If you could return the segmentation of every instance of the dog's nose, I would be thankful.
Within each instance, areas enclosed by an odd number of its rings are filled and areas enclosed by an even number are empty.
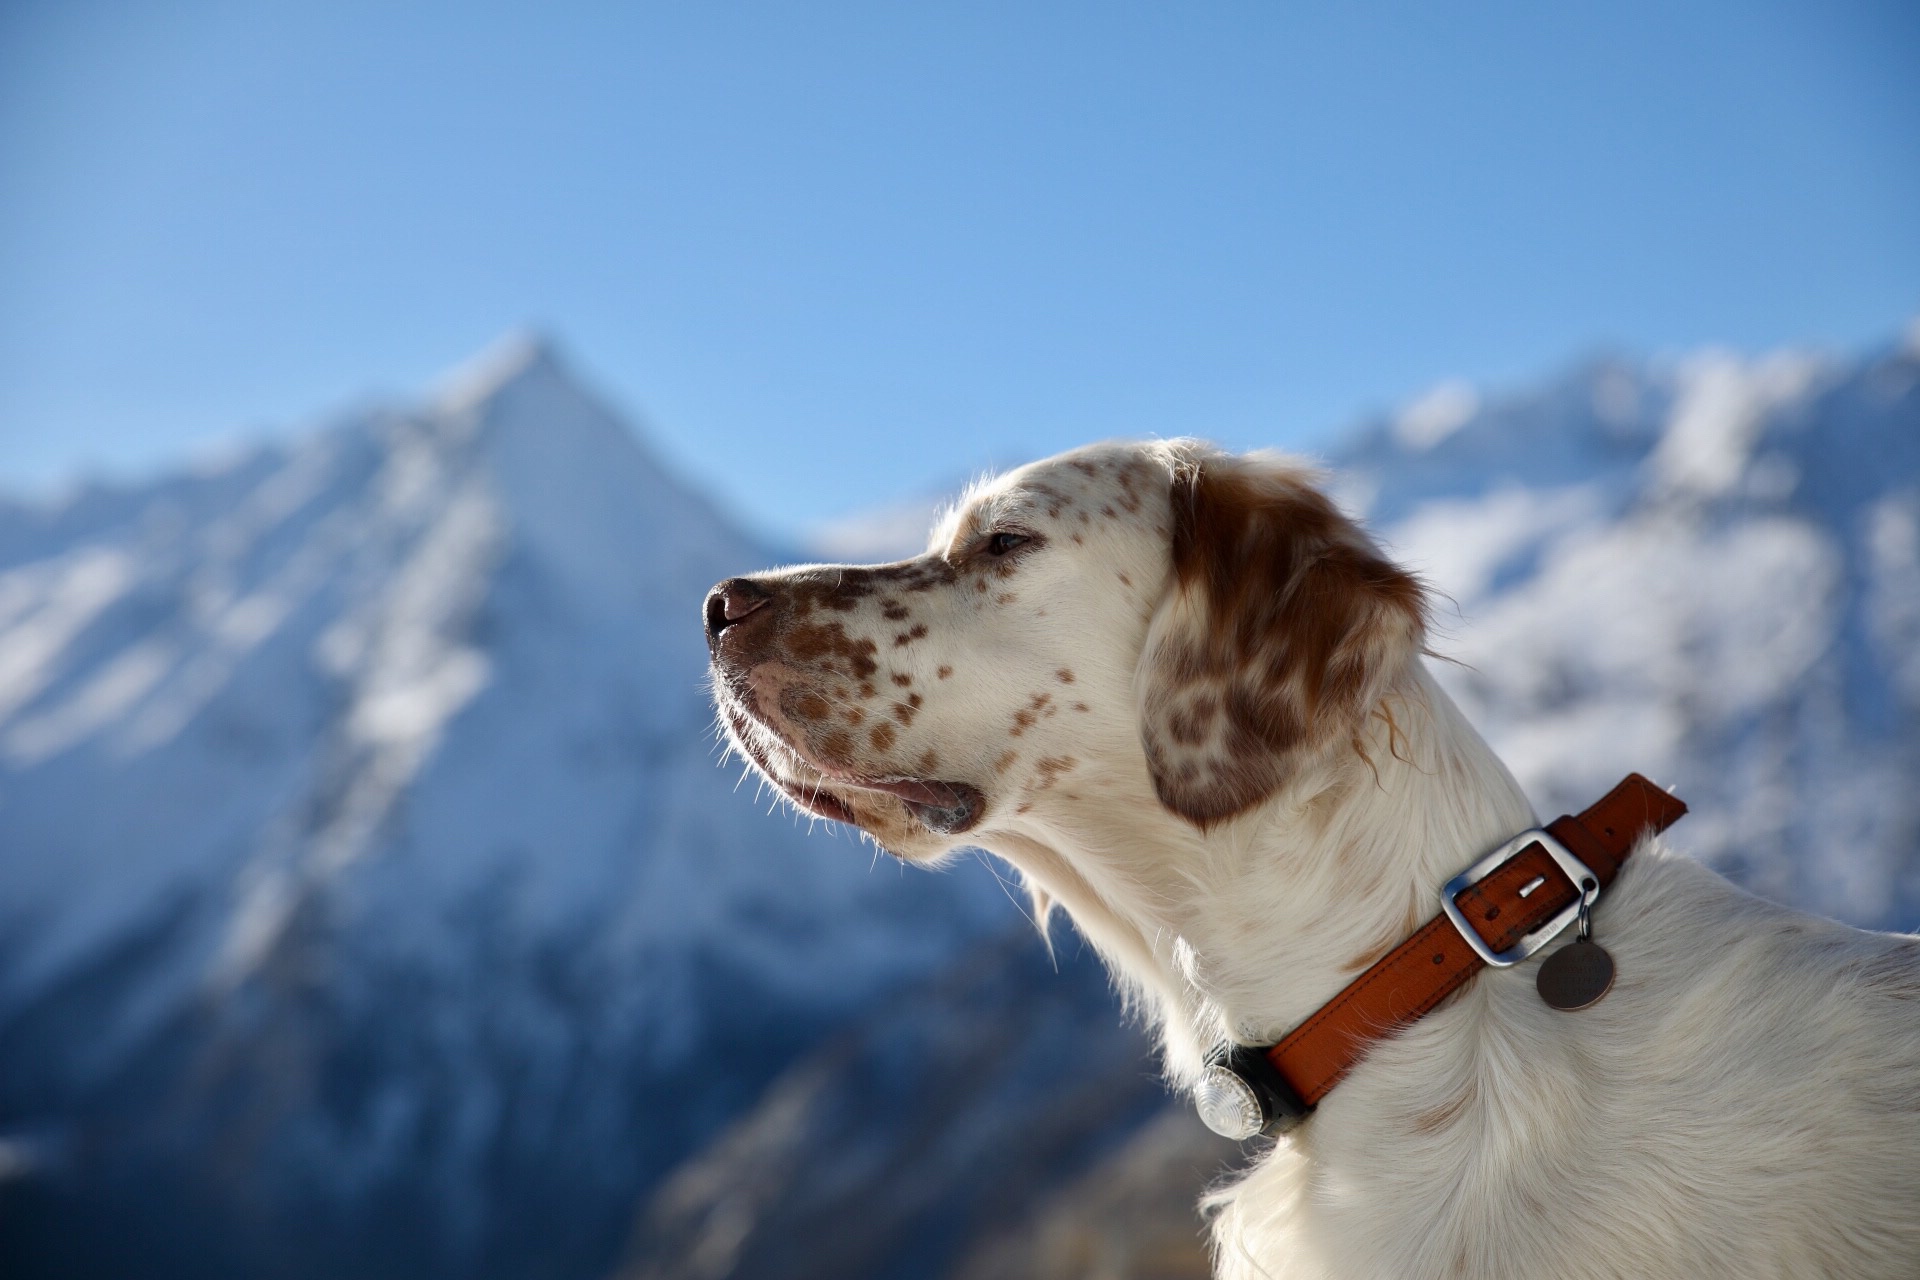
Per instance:
[[[771,602],[773,596],[763,587],[747,578],[732,578],[719,583],[710,592],[705,603],[705,617],[707,634],[710,642],[717,641],[723,631],[759,611]]]

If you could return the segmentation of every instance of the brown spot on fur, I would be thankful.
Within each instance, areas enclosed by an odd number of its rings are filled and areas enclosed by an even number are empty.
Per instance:
[[[882,722],[874,726],[869,735],[869,740],[876,750],[884,752],[890,750],[896,740],[896,734],[894,728],[889,724]]]
[[[791,659],[800,662],[812,662],[830,655],[843,656],[853,652],[854,647],[842,624],[836,622],[822,625],[810,624],[793,626],[784,639],[786,652]]]
[[[1018,753],[1010,749],[1003,752],[994,762],[993,767],[996,773],[1004,773],[1018,758]]]
[[[1469,1104],[1471,1094],[1470,1090],[1464,1090],[1439,1106],[1423,1112],[1413,1118],[1412,1124],[1415,1132],[1424,1135],[1433,1135],[1445,1130],[1458,1120]]]
[[[912,677],[908,674],[896,672],[892,674],[891,679],[893,684],[900,687],[909,687],[912,683]]]
[[[953,667],[946,665],[941,665],[937,670],[937,678],[943,680],[947,679],[953,674]]]
[[[911,612],[903,606],[890,602],[883,610],[883,616],[890,621],[903,621],[911,618]]]
[[[858,706],[849,706],[845,712],[845,718],[850,725],[857,726],[863,722],[866,714],[864,709]]]
[[[922,754],[915,763],[916,770],[923,776],[929,777],[935,773],[939,766],[939,758],[936,752],[930,749]]]
[[[1072,704],[1073,711],[1085,713],[1090,710],[1089,706],[1084,702],[1076,702]]]
[[[1036,762],[1035,771],[1038,781],[1034,790],[1041,791],[1049,789],[1056,783],[1060,775],[1074,768],[1078,762],[1072,757],[1043,757]]]
[[[904,703],[895,702],[891,709],[892,716],[903,726],[910,726],[917,711],[917,707]]]
[[[852,750],[852,739],[844,732],[836,730],[824,736],[820,742],[820,749],[825,756],[843,761],[851,757]]]
[[[1008,605],[1013,603],[1018,599],[1016,594],[1009,592],[999,594],[995,598],[995,603],[999,605]]]
[[[922,706],[923,700],[922,696],[916,692],[908,696],[909,705],[916,709]]]
[[[831,704],[817,692],[807,691],[796,696],[785,709],[797,719],[815,721],[826,718],[831,711]]]
[[[1011,736],[1016,737],[1023,736],[1024,732],[1037,722],[1037,716],[1030,710],[1023,709],[1015,713],[1014,720],[1014,727],[1011,731]]]
[[[1101,515],[1108,519],[1113,519],[1117,518],[1117,514],[1111,505],[1102,506]]]
[[[1074,469],[1089,477],[1097,476],[1097,467],[1092,463],[1083,459],[1075,459],[1070,464]]]
[[[1117,574],[1118,581],[1124,586],[1132,587],[1132,582],[1129,576],[1122,571]]]
[[[1055,676],[1060,682],[1070,684],[1074,682],[1075,677],[1073,672],[1067,668],[1061,668],[1056,670]]]
[[[863,681],[860,685],[858,690],[859,696],[863,699],[869,699],[873,697],[876,691],[875,687],[870,681]]]

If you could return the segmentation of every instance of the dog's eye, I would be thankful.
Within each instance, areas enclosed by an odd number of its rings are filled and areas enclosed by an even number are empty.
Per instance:
[[[1026,535],[1004,531],[991,534],[986,543],[986,551],[990,556],[1001,557],[1032,540]]]

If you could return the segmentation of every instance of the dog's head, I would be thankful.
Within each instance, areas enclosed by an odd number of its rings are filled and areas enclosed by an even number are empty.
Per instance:
[[[926,860],[960,844],[992,844],[995,833],[1020,837],[1086,808],[1169,813],[1201,829],[1235,817],[1277,793],[1316,760],[1356,749],[1365,721],[1423,641],[1423,598],[1418,582],[1386,561],[1297,464],[1269,456],[1238,457],[1181,442],[1095,445],[1021,468],[977,488],[940,524],[925,555],[884,566],[806,566],[721,582],[705,601],[716,700],[732,743],[801,810],[858,826],[899,857]]]

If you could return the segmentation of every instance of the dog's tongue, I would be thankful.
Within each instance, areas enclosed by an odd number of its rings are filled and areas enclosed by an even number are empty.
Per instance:
[[[980,790],[963,783],[915,779],[861,779],[857,785],[892,794],[900,798],[921,822],[938,835],[955,835],[965,832],[977,822],[984,808],[984,798]]]

